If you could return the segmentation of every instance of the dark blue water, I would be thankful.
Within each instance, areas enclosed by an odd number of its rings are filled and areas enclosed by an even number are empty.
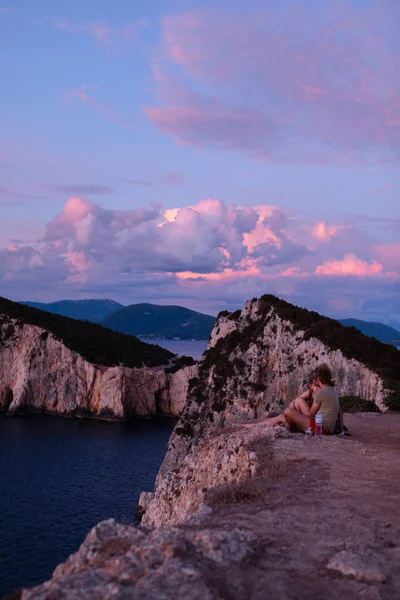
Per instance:
[[[155,340],[143,339],[144,342],[156,344],[162,347],[167,349],[176,354],[190,356],[195,360],[199,360],[202,356],[203,352],[206,350],[208,341],[204,340]]]
[[[77,549],[92,526],[101,520],[113,517],[122,522],[134,522],[136,504],[141,491],[153,489],[155,478],[166,451],[168,439],[175,423],[173,419],[160,419],[149,421],[137,421],[124,424],[85,420],[79,421],[42,416],[22,418],[0,416],[0,597],[18,587],[35,585],[50,577],[54,568]]]

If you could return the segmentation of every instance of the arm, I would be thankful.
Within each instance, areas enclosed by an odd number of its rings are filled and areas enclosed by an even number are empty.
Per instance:
[[[290,408],[294,408],[301,411],[302,413],[301,407],[305,405],[302,401],[302,400],[307,402],[307,400],[310,400],[310,392],[308,389],[292,401],[290,402],[289,406]]]
[[[320,403],[314,401],[311,407],[310,412],[310,414],[313,418],[319,410],[320,408]]]

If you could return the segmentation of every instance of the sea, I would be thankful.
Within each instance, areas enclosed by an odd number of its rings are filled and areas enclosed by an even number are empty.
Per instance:
[[[14,417],[0,415],[0,598],[18,588],[36,585],[50,578],[55,567],[77,550],[91,528],[102,519],[114,518],[123,523],[135,523],[135,510],[141,491],[152,491],[157,473],[166,452],[168,439],[177,420],[168,418],[115,423],[92,420],[78,420],[44,416]],[[207,342],[165,340],[154,342],[178,354],[189,355],[198,360],[206,347]]]
[[[207,340],[157,340],[143,339],[142,341],[149,343],[156,344],[176,354],[193,357],[195,360],[199,360],[207,347]]]

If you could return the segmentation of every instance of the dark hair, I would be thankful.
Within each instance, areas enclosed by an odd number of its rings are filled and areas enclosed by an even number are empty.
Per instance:
[[[315,371],[314,369],[309,375],[308,378],[307,384],[308,398],[306,398],[306,401],[311,408],[314,398],[314,391],[312,388],[313,384],[316,384],[317,378]]]
[[[328,365],[324,364],[322,364],[316,368],[314,372],[315,378],[315,379],[319,379],[322,384],[334,387],[335,384],[333,379],[332,372]]]
[[[312,385],[317,381],[318,377],[316,373],[316,369],[312,370],[314,371],[311,371],[308,377],[308,386],[310,389]]]

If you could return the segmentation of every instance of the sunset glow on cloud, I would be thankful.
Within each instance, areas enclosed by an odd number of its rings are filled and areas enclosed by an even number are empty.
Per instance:
[[[46,224],[46,234],[34,247],[15,242],[1,253],[1,275],[12,290],[25,290],[27,275],[40,283],[42,293],[57,290],[58,295],[67,289],[80,294],[85,290],[94,290],[106,282],[110,290],[130,285],[138,292],[137,285],[155,286],[153,293],[173,289],[175,296],[195,299],[198,294],[212,298],[224,293],[228,301],[239,304],[246,297],[268,292],[282,293],[292,281],[294,291],[299,280],[307,280],[310,289],[317,288],[322,276],[325,282],[318,292],[319,301],[330,295],[340,279],[375,280],[383,287],[399,283],[399,271],[393,272],[393,256],[398,256],[398,246],[389,245],[369,246],[367,238],[361,253],[369,259],[359,258],[354,252],[360,252],[358,232],[353,230],[353,235],[329,246],[330,260],[324,260],[324,253],[331,237],[320,235],[321,251],[310,252],[307,247],[293,242],[299,230],[308,228],[310,237],[321,230],[321,222],[312,223],[309,219],[296,218],[279,208],[272,206],[239,207],[213,199],[203,200],[191,206],[164,210],[160,207],[122,211],[106,209],[84,198],[70,197],[59,215]],[[325,224],[324,231],[346,231],[351,227]],[[345,297],[348,290],[344,287],[341,292]]]
[[[374,260],[370,264],[365,261],[359,259],[353,255],[346,255],[343,260],[329,262],[319,266],[316,268],[315,273],[319,275],[360,276],[373,276],[380,275],[383,269],[383,265]]]
[[[320,240],[330,241],[333,236],[344,227],[342,226],[328,225],[324,222],[318,222],[314,227],[312,231],[312,235]]]
[[[400,328],[400,157],[400,3],[393,0],[310,0],[192,1],[189,5],[150,3],[74,2],[64,5],[61,15],[51,3],[35,6],[27,0],[20,0],[17,10],[0,10],[0,34],[8,52],[0,60],[4,75],[0,104],[4,116],[0,141],[0,293],[13,299],[47,301],[65,298],[110,297],[126,304],[140,301],[182,305],[207,312],[238,308],[246,299],[269,292],[332,316],[379,320]]]
[[[315,2],[306,0],[300,3],[286,1],[284,11],[281,4],[266,2],[264,10],[249,10],[247,14],[210,9],[199,10],[165,18],[162,22],[164,55],[157,59],[157,78],[161,105],[149,107],[147,113],[153,124],[183,143],[198,145],[216,145],[221,148],[242,151],[264,160],[310,162],[365,161],[375,153],[397,162],[400,157],[399,129],[400,101],[392,86],[396,68],[400,67],[400,53],[397,29],[393,22],[396,9],[393,3],[377,0],[366,2],[327,0],[322,11],[317,11]],[[312,34],[305,26],[312,23]]]

